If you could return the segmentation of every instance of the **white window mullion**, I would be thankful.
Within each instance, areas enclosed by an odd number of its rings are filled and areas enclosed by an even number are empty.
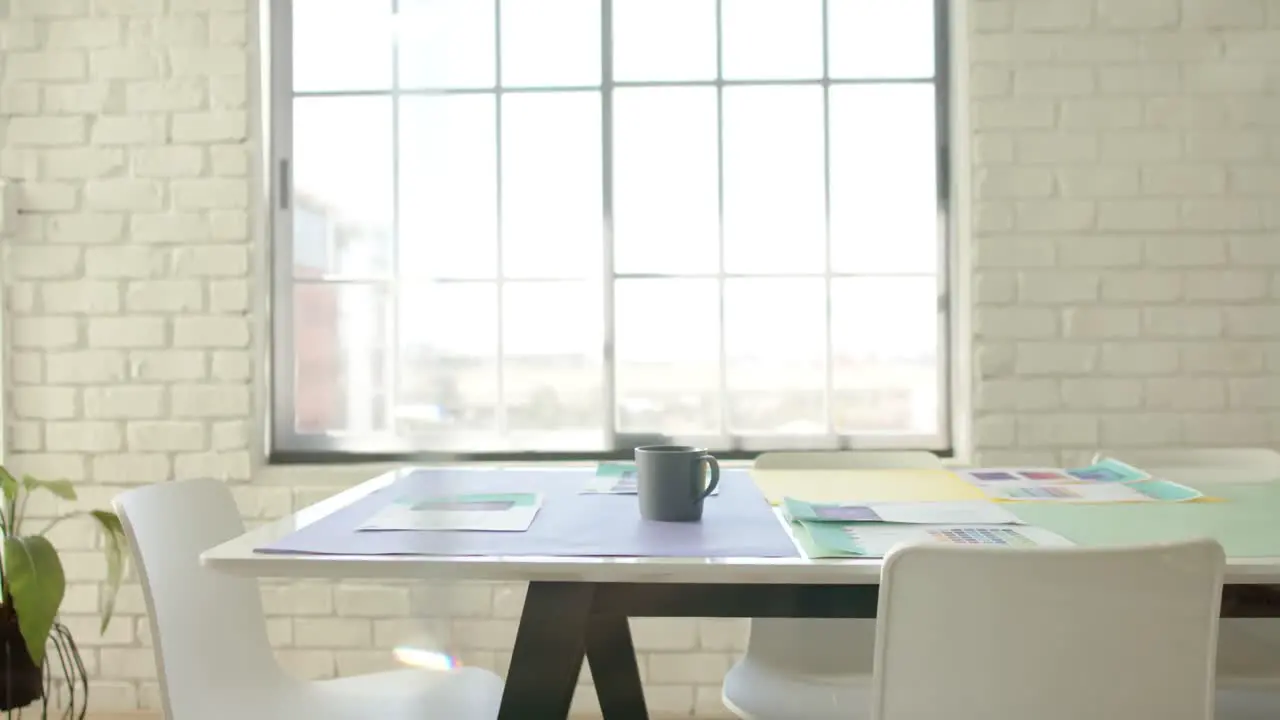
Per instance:
[[[602,0],[601,15],[601,80],[602,204],[603,236],[601,285],[603,321],[602,374],[602,399],[603,447],[607,450],[619,450],[618,443],[619,434],[617,413],[615,284],[614,249],[614,201],[613,64],[613,0]]]
[[[401,245],[400,152],[400,89],[399,50],[400,34],[393,29],[400,10],[400,0],[393,0],[391,9],[393,28],[391,36],[391,127],[392,210],[390,246],[388,255],[390,286],[385,299],[386,328],[383,383],[384,399],[383,405],[385,432],[398,437],[399,377],[401,358],[401,325],[400,321],[401,289],[401,273],[400,250]]]
[[[717,328],[719,361],[718,384],[718,420],[717,435],[728,438],[730,434],[730,408],[728,382],[728,362],[726,340],[726,323],[725,224],[724,91],[723,0],[716,0],[715,15],[716,41],[716,107],[717,179],[718,227],[717,242],[718,264],[717,282],[718,294],[718,319]]]
[[[495,282],[494,291],[497,297],[497,319],[495,356],[496,388],[495,427],[499,445],[505,442],[508,432],[505,378],[504,297],[504,251],[503,126],[504,100],[502,62],[502,24],[503,0],[494,0],[494,30],[495,114],[495,138],[497,234],[495,252]]]
[[[271,204],[269,230],[273,245],[270,250],[272,283],[271,351],[270,361],[273,401],[270,414],[271,449],[290,449],[284,445],[296,435],[297,395],[295,366],[297,361],[294,324],[293,253],[293,189],[294,185],[292,155],[293,55],[292,4],[283,0],[274,0],[271,5],[272,12],[268,20],[265,41],[274,49],[268,69],[270,94],[267,117],[270,151],[268,166],[265,170]]]
[[[938,331],[936,387],[937,433],[945,441],[955,437],[952,423],[955,394],[953,386],[953,355],[957,346],[952,334],[952,293],[953,239],[958,231],[954,216],[952,134],[952,87],[951,36],[952,30],[950,0],[933,0],[934,28],[934,75],[938,198],[938,244],[936,274],[938,286]]]
[[[832,203],[831,180],[830,65],[830,40],[829,0],[823,0],[821,11],[822,16],[823,136],[824,240],[824,299],[825,317],[823,325],[825,330],[824,375],[824,417],[827,435],[838,437],[836,411],[834,373],[834,356],[832,292],[832,246],[831,209]]]

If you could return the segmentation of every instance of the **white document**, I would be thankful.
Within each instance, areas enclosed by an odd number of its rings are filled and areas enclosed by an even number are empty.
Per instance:
[[[868,505],[883,522],[907,524],[965,524],[988,525],[1022,525],[1023,521],[999,504],[983,501],[955,501],[950,502],[882,503]]]
[[[1022,526],[1015,528],[1000,526],[962,525],[938,525],[934,526],[908,525],[857,525],[849,533],[865,557],[883,557],[897,545],[907,543],[913,544],[930,543],[961,545],[976,545],[1018,548],[1041,547],[1069,547],[1075,544],[1054,532],[1031,526]]]
[[[359,527],[360,531],[380,531],[433,530],[520,532],[528,530],[542,504],[542,495],[533,493],[513,494],[477,494],[446,497],[407,499],[391,503]]]

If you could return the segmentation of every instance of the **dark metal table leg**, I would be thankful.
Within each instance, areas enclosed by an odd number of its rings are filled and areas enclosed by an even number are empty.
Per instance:
[[[587,657],[592,677],[604,720],[649,720],[635,651],[627,618],[622,615],[593,615],[588,630]]]
[[[584,583],[530,582],[525,600],[498,716],[499,720],[563,720],[567,718],[585,654],[595,585]]]

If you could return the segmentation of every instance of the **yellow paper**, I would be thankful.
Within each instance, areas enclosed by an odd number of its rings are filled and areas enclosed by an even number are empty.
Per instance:
[[[956,501],[988,499],[980,490],[949,471],[925,469],[843,470],[766,470],[752,469],[752,478],[770,503],[779,504],[788,496],[813,503]]]

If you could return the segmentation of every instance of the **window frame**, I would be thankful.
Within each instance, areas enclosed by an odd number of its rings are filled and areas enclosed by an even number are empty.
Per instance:
[[[957,427],[955,382],[958,341],[955,289],[957,219],[954,169],[955,141],[953,79],[955,17],[949,0],[933,0],[935,76],[927,79],[830,79],[828,69],[831,40],[827,0],[821,0],[823,20],[823,76],[820,80],[726,81],[718,70],[716,81],[628,83],[624,86],[714,86],[720,90],[737,85],[821,86],[824,91],[824,144],[830,165],[830,88],[835,85],[928,83],[934,87],[937,223],[937,347],[938,433],[929,435],[758,435],[682,436],[622,433],[616,430],[613,285],[621,275],[613,266],[612,219],[604,215],[605,348],[602,358],[605,436],[613,438],[612,451],[477,451],[429,450],[399,434],[309,434],[296,431],[292,170],[292,0],[266,0],[267,21],[263,96],[267,118],[264,180],[266,184],[269,280],[266,414],[268,460],[273,463],[352,463],[441,459],[503,461],[584,461],[629,459],[635,445],[673,443],[708,447],[723,459],[749,459],[761,452],[776,450],[928,450],[944,457],[954,456]],[[620,86],[611,79],[611,0],[601,0],[601,117],[603,132],[603,200],[606,210],[612,205],[612,89]],[[393,363],[398,363],[399,347],[392,325]],[[394,114],[400,89],[392,87],[384,93],[393,99]],[[826,183],[828,214],[832,200],[829,176]],[[500,22],[501,0],[495,0],[495,22]],[[720,29],[720,0],[716,0],[718,45]],[[482,91],[503,94],[499,69],[497,89]],[[825,270],[829,300],[831,270]],[[723,135],[723,118],[718,119],[718,133]],[[832,390],[828,368],[827,399]],[[722,292],[725,271],[719,271]]]

